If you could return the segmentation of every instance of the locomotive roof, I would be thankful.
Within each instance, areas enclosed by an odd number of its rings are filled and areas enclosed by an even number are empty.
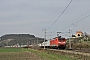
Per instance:
[[[55,39],[57,38],[62,39],[66,39],[60,36],[58,37],[52,38]]]

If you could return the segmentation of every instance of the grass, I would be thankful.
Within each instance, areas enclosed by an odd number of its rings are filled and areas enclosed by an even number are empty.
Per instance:
[[[0,48],[0,52],[20,52],[21,48]]]
[[[0,60],[13,60],[11,59],[16,60],[30,60],[28,59],[32,60],[37,60],[39,58],[42,60],[76,60],[74,59],[69,57],[65,55],[65,57],[63,53],[63,56],[61,53],[57,54],[53,53],[55,52],[45,51],[41,51],[27,48],[0,48]],[[37,59],[35,59],[35,58],[36,58]]]
[[[74,60],[70,58],[71,57],[63,56],[63,55],[58,55],[58,54],[55,54],[50,52],[45,52],[45,51],[38,51],[39,50],[29,49],[29,48],[0,48],[0,51],[1,53],[0,53],[1,57],[3,57],[3,58],[10,58],[11,59],[12,58],[12,59],[16,57],[18,57],[16,59],[19,58],[20,59],[21,56],[22,58],[26,56],[23,56],[23,54],[26,55],[26,53],[25,52],[31,53],[30,52],[33,53],[34,55],[37,55],[38,57],[41,58],[41,60]],[[3,53],[5,53],[3,54]],[[19,56],[19,55],[21,55]],[[16,56],[14,57],[14,56]],[[2,54],[2,55],[1,55]],[[27,55],[28,56],[28,55]],[[0,60],[1,60],[1,59]]]
[[[43,59],[41,60],[76,60],[74,59],[73,59],[69,57],[63,55],[59,55],[48,51],[49,52],[42,51],[44,52],[41,51],[29,49],[31,50],[28,50],[36,54],[41,58]]]
[[[38,56],[30,52],[26,52],[28,51],[28,49],[18,48],[0,48],[0,60],[39,60]]]

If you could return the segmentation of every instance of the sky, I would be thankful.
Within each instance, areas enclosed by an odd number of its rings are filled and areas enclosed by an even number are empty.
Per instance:
[[[68,37],[69,36],[67,32],[69,32],[69,28],[71,30],[71,34],[75,34],[76,31],[88,32],[86,33],[90,34],[90,6],[89,8],[90,4],[90,0],[73,0],[72,2],[62,15],[57,21],[56,20],[64,10],[68,4],[69,4],[71,0],[0,0],[0,36],[7,34],[28,34],[35,35],[37,37],[44,37],[44,29],[46,29],[46,36],[48,39],[51,38],[55,37],[57,34],[57,32],[62,32],[61,35],[65,37]],[[55,21],[55,24],[52,23],[54,23]]]

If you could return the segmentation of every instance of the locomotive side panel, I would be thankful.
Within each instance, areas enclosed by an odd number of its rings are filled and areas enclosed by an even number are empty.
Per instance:
[[[50,46],[58,46],[58,40],[56,39],[52,40],[50,40]]]

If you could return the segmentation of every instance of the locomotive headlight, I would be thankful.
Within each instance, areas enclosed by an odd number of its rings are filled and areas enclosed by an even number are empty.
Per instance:
[[[62,42],[57,42],[60,43]]]
[[[64,41],[63,43],[65,43]]]

